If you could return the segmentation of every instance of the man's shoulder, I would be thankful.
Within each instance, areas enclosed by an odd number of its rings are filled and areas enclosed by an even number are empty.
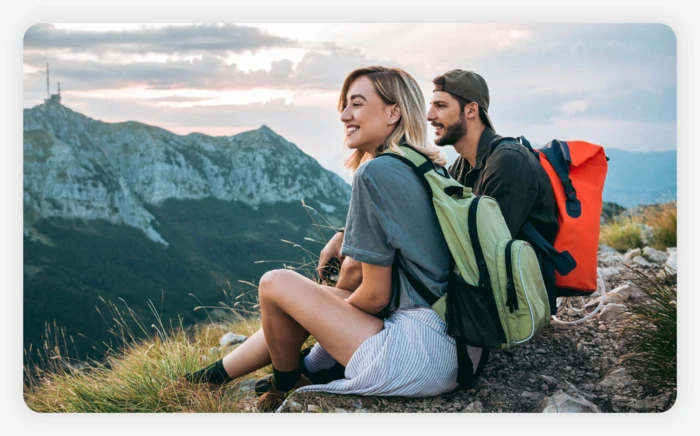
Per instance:
[[[518,164],[516,163],[532,165],[535,164],[539,165],[537,159],[532,152],[514,138],[505,138],[498,145],[487,159],[487,163],[492,164]]]

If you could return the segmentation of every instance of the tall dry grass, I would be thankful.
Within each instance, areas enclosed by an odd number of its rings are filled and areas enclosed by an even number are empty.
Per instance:
[[[621,214],[614,217],[601,226],[599,242],[623,252],[633,248],[642,248],[647,244],[657,249],[664,250],[669,247],[676,247],[677,221],[677,206],[675,201],[660,205],[654,205],[645,207],[639,212],[631,214]],[[644,225],[651,226],[650,240],[644,241],[649,236],[644,234]]]

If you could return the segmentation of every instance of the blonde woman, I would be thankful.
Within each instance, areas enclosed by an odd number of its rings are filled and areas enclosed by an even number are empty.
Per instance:
[[[456,389],[457,358],[454,340],[446,334],[446,325],[410,285],[407,274],[411,274],[437,296],[446,293],[450,253],[439,226],[429,195],[412,169],[397,159],[373,159],[387,148],[399,151],[399,144],[407,144],[429,157],[435,164],[444,166],[445,160],[438,150],[427,143],[427,124],[424,117],[425,100],[415,80],[402,69],[378,67],[355,69],[344,81],[338,105],[345,131],[345,146],[354,151],[345,164],[354,172],[350,206],[340,254],[360,263],[362,278],[356,289],[343,289],[342,282],[335,287],[324,286],[290,270],[271,270],[261,278],[258,289],[263,328],[222,360],[186,377],[192,381],[223,383],[272,363],[273,373],[258,400],[258,407],[265,412],[276,409],[292,389],[323,391],[344,394],[406,396],[433,396]],[[334,366],[345,366],[344,378],[324,384],[312,384],[313,374]],[[299,350],[310,333],[319,342],[300,360]],[[381,312],[385,319],[375,316]]]

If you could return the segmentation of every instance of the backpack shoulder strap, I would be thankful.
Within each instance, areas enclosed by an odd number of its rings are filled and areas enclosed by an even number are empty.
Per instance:
[[[573,218],[578,218],[581,214],[581,203],[577,196],[576,191],[569,176],[569,171],[571,160],[569,148],[568,144],[564,141],[553,140],[539,150],[547,159],[556,173],[562,184],[566,197],[566,213]]]

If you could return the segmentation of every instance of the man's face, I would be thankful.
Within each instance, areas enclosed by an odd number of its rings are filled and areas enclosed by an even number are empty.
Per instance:
[[[448,93],[443,91],[436,91],[433,94],[430,104],[430,108],[427,114],[427,119],[435,129],[435,144],[439,146],[449,145],[453,145],[467,133],[466,120],[463,113],[460,109],[458,101]]]

